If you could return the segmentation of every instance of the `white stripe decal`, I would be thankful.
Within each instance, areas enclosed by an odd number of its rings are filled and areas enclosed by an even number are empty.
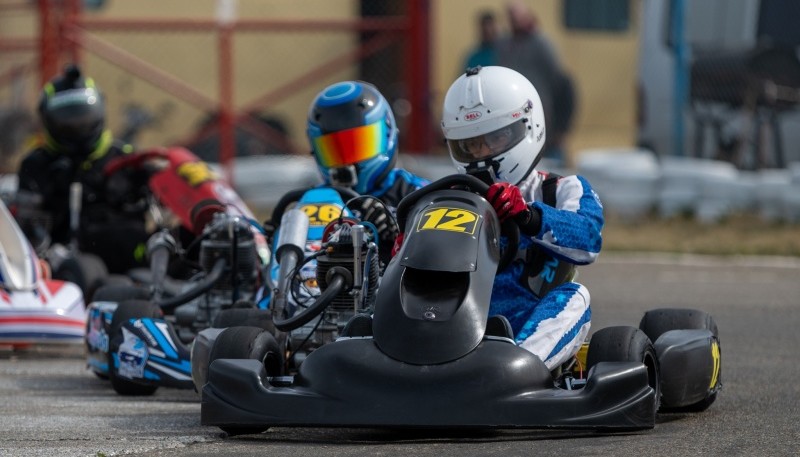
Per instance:
[[[191,377],[183,374],[165,366],[154,362],[152,360],[148,360],[148,367],[156,369],[176,379],[184,381],[191,380]]]

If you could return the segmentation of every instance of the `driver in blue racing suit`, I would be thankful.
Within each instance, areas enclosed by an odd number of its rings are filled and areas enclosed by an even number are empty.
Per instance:
[[[402,198],[428,183],[425,179],[395,166],[398,153],[398,128],[389,103],[374,85],[361,81],[342,81],[326,87],[315,98],[310,107],[307,122],[307,135],[324,184],[350,188],[359,194],[377,197],[380,202],[370,198],[360,200],[360,218],[374,224],[379,234],[379,255],[385,264],[388,260],[398,229],[387,211],[393,212]]]
[[[451,85],[444,99],[442,127],[452,159],[459,172],[491,177],[493,183],[486,196],[502,221],[514,218],[521,230],[519,249],[514,261],[496,276],[491,296],[490,315],[504,315],[509,321],[517,344],[537,355],[552,372],[574,356],[589,333],[591,316],[589,292],[586,287],[574,281],[577,265],[590,264],[596,260],[602,245],[601,231],[604,224],[603,206],[586,178],[574,175],[561,177],[537,169],[545,139],[545,121],[540,98],[532,83],[516,71],[502,67],[471,68]]]

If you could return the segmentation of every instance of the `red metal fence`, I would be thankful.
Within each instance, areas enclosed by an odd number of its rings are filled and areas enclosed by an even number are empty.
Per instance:
[[[322,89],[331,75],[344,71],[375,83],[390,100],[403,98],[403,106],[411,106],[397,117],[403,124],[402,148],[406,152],[424,152],[429,150],[431,136],[429,42],[429,0],[400,0],[380,2],[385,11],[369,12],[376,4],[363,0],[361,15],[356,12],[349,17],[332,19],[263,17],[179,19],[153,15],[145,17],[115,17],[83,11],[81,0],[39,0],[35,3],[22,1],[0,0],[0,11],[26,12],[35,16],[38,30],[26,37],[11,37],[0,34],[0,58],[11,53],[28,56],[10,66],[0,65],[0,88],[33,72],[37,73],[39,87],[57,73],[66,62],[102,61],[115,67],[126,75],[158,88],[161,94],[177,104],[190,106],[193,114],[212,113],[212,118],[200,129],[183,132],[177,142],[187,144],[218,138],[218,159],[227,166],[237,153],[236,136],[241,132],[259,140],[278,146],[278,150],[289,152],[308,150],[302,141],[294,142],[285,132],[259,120],[256,113],[285,102],[300,92],[311,88]],[[353,45],[315,59],[285,81],[271,84],[260,93],[237,91],[237,78],[249,77],[236,74],[238,62],[254,57],[237,52],[237,41],[244,41],[245,36],[304,36],[324,38],[326,33],[350,37]],[[214,49],[185,49],[177,52],[196,53],[196,59],[213,59],[216,75],[205,75],[216,80],[216,88],[198,87],[197,83],[140,55],[125,43],[147,34],[157,36],[154,52],[167,51],[173,38],[188,34],[196,34],[206,42],[213,36]],[[272,61],[278,70],[284,56],[258,56]]]

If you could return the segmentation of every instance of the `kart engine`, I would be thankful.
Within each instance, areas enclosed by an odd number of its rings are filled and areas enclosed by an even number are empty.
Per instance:
[[[317,270],[316,274],[320,290],[324,291],[327,287],[326,276],[329,270],[336,266],[341,266],[350,271],[354,278],[361,277],[365,282],[360,285],[355,283],[354,288],[363,287],[361,303],[359,304],[351,292],[342,292],[335,298],[328,309],[338,311],[351,311],[355,312],[363,310],[370,309],[374,301],[378,283],[379,273],[378,259],[377,255],[368,255],[367,249],[361,250],[359,258],[357,260],[353,240],[354,231],[351,225],[344,223],[336,227],[328,237],[328,248],[325,254],[317,258]],[[356,274],[355,268],[360,268],[362,274]],[[366,244],[366,236],[361,243]],[[368,256],[370,264],[366,265]]]
[[[321,320],[315,319],[298,329],[292,331],[292,346],[295,350],[293,357],[295,365],[299,365],[309,352],[336,339],[352,316],[358,313],[371,313],[377,291],[380,271],[376,245],[371,238],[356,221],[345,219],[341,221],[333,221],[326,229],[323,238],[324,253],[316,258],[316,281],[321,294],[327,289],[326,275],[333,267],[341,267],[348,270],[353,278],[354,286],[352,290],[338,293],[322,314]]]
[[[221,308],[230,306],[239,299],[252,297],[257,289],[260,266],[256,243],[249,222],[241,218],[220,212],[215,214],[211,222],[204,228],[200,244],[199,261],[205,275],[209,275],[219,259],[224,259],[226,266],[224,272],[207,293],[200,297],[195,322],[196,328],[206,328]]]
[[[259,265],[255,241],[249,222],[241,218],[228,215],[224,213],[217,213],[211,223],[206,227],[200,247],[200,262],[203,269],[206,273],[210,272],[215,262],[221,258],[226,259],[231,270],[229,274],[225,275],[217,281],[213,291],[221,293],[231,292],[236,286],[246,292],[254,292]]]

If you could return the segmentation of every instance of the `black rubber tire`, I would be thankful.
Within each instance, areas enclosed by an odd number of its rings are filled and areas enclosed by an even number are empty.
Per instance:
[[[655,410],[658,410],[660,403],[660,381],[658,359],[652,343],[645,333],[636,327],[628,326],[614,326],[600,329],[591,336],[587,356],[587,371],[599,362],[640,362],[646,366],[648,373],[648,383],[655,391]]]
[[[231,308],[222,310],[217,314],[212,323],[212,327],[217,328],[223,328],[239,326],[248,326],[260,328],[274,334],[276,330],[273,323],[271,311],[252,308]]]
[[[122,302],[128,300],[148,300],[151,294],[147,288],[133,285],[118,285],[108,284],[100,287],[94,294],[93,301],[99,301]]]
[[[671,330],[692,330],[705,329],[711,331],[714,336],[718,339],[719,337],[717,325],[711,315],[703,311],[693,309],[673,308],[664,308],[647,311],[640,321],[639,327],[654,343],[664,333]]]
[[[163,314],[161,310],[158,306],[147,300],[139,300],[133,299],[120,302],[112,317],[109,334],[110,338],[109,345],[109,377],[113,388],[118,394],[128,396],[142,396],[151,395],[157,390],[158,386],[138,383],[116,376],[113,367],[113,354],[117,352],[123,340],[122,328],[123,324],[131,319],[147,317],[148,318],[162,318]]]
[[[108,271],[102,260],[96,255],[84,253],[79,253],[65,259],[52,274],[53,278],[60,280],[71,282],[79,286],[84,295],[84,299],[87,303],[91,301],[94,293],[108,275]]]
[[[261,361],[264,365],[268,376],[280,376],[283,372],[283,352],[272,334],[259,327],[245,326],[228,327],[218,336],[211,349],[209,359],[209,366],[214,360],[227,358],[232,359],[252,359]]]
[[[125,275],[119,274],[110,274],[103,278],[101,282],[99,287],[110,286],[131,286],[135,285],[134,281],[129,277]]]
[[[673,330],[708,330],[713,334],[719,346],[719,336],[718,327],[713,318],[710,314],[700,310],[684,308],[661,308],[646,312],[640,322],[639,327],[652,341],[656,341],[663,333]],[[702,412],[709,408],[716,400],[718,392],[714,391],[701,401],[690,405],[678,408],[662,408],[663,412]],[[721,367],[718,376],[721,376]]]

